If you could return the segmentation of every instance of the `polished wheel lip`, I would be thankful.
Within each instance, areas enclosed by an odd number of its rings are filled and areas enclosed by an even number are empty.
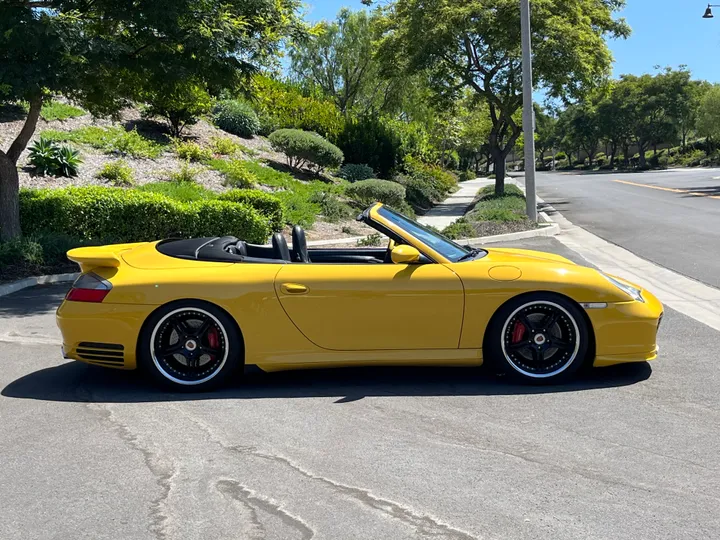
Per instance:
[[[531,378],[542,379],[549,378],[558,375],[568,368],[575,361],[580,345],[580,340],[579,329],[574,317],[563,307],[555,302],[543,300],[534,300],[526,303],[517,308],[507,317],[502,329],[500,339],[502,352],[507,362],[518,372],[523,375]],[[508,324],[515,316],[519,312],[526,308],[535,305],[546,305],[551,306],[563,312],[572,323],[576,338],[573,352],[569,359],[558,369],[549,373],[539,374],[526,371],[515,364],[506,351],[505,340]]]
[[[227,333],[221,322],[211,313],[201,308],[189,307],[183,307],[172,311],[166,314],[154,327],[150,340],[150,352],[154,365],[164,377],[174,383],[186,386],[195,386],[209,381],[215,377],[222,369],[227,361],[229,350],[229,343]],[[154,347],[155,339],[158,331],[167,319],[179,313],[187,311],[190,312],[200,313],[209,317],[217,324],[223,335],[226,344],[223,358],[221,362],[211,374],[201,380],[193,381],[187,381],[177,378],[166,372],[160,364],[155,352]]]

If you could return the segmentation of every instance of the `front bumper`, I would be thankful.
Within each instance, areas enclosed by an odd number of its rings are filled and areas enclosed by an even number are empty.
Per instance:
[[[72,302],[64,301],[57,312],[56,320],[63,337],[62,353],[64,357],[92,364],[119,369],[131,370],[137,368],[136,351],[138,336],[143,323],[155,307],[142,305]]]
[[[656,341],[658,328],[663,314],[663,307],[660,301],[653,295],[644,289],[642,295],[645,302],[632,301],[609,304],[605,309],[590,309],[586,311],[591,321],[595,335],[596,347],[595,359],[593,365],[599,367],[631,362],[642,362],[656,359],[659,350]]]

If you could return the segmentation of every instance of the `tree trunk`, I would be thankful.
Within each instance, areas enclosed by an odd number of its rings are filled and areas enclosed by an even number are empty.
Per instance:
[[[21,130],[6,153],[0,151],[0,241],[6,241],[19,237],[21,233],[19,206],[19,177],[17,169],[17,161],[31,139],[36,127],[42,105],[42,96],[38,95],[30,100],[30,106],[27,118]]]
[[[19,177],[16,164],[9,159],[6,154],[0,151],[0,241],[7,241],[19,237],[21,233],[19,213]]]
[[[493,152],[493,156],[495,179],[495,195],[500,196],[504,195],[506,164],[506,156],[503,155],[502,151]]]
[[[612,170],[614,166],[616,150],[617,150],[617,146],[615,143],[611,143],[610,148],[610,154],[609,169]]]

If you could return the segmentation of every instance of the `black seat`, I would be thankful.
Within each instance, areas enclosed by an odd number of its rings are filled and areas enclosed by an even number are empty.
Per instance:
[[[307,263],[311,263],[310,259],[304,230],[299,225],[295,225],[292,230],[293,260],[298,262]]]
[[[285,261],[292,262],[292,260],[288,246],[287,242],[284,237],[281,233],[275,233],[272,237],[273,258],[280,259]]]

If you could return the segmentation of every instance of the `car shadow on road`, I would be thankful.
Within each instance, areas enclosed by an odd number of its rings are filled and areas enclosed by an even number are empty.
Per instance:
[[[62,302],[71,285],[70,283],[61,283],[63,284],[43,285],[21,290],[5,297],[0,298],[0,317],[6,317],[36,315],[51,312],[57,309]]]
[[[267,373],[257,372],[249,373],[234,385],[216,391],[200,393],[167,392],[152,385],[138,372],[115,371],[76,362],[71,362],[30,373],[7,385],[0,394],[5,397],[63,402],[126,403],[236,399],[294,398],[325,397],[338,398],[334,403],[345,403],[369,397],[423,396],[465,396],[543,394],[610,388],[631,385],[648,379],[653,371],[648,363],[629,364],[589,370],[568,383],[555,385],[523,385],[493,376],[479,368],[415,367],[380,367],[331,369]]]

